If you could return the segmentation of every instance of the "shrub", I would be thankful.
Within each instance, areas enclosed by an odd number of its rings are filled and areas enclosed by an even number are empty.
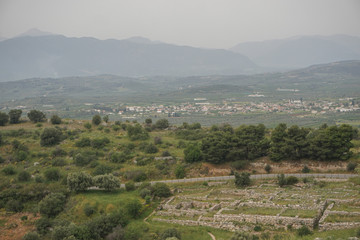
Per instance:
[[[66,201],[66,197],[64,194],[60,193],[50,193],[50,194],[46,196],[43,200],[40,201],[39,205],[39,209],[40,213],[47,217],[51,218],[56,216],[57,215],[62,211],[63,211]]]
[[[264,166],[264,170],[268,173],[270,173],[272,169],[270,165],[269,164],[266,164],[265,168]]]
[[[236,161],[235,161],[230,164],[231,168],[238,170],[240,170],[245,169],[248,163],[246,160],[238,160]]]
[[[49,232],[49,230],[52,225],[52,221],[46,217],[43,217],[41,218],[35,222],[35,225],[38,233],[42,235],[44,235]]]
[[[109,191],[116,189],[120,187],[120,183],[118,179],[111,174],[106,174],[108,175],[100,175],[93,177],[94,185],[98,187],[106,190]]]
[[[117,132],[118,131],[122,128],[121,127],[117,125],[113,125],[112,127],[113,131]]]
[[[63,157],[67,155],[67,152],[61,148],[60,147],[56,147],[52,152],[53,153],[51,153],[53,157]]]
[[[131,216],[133,218],[137,218],[139,214],[142,207],[142,205],[138,199],[136,199],[132,201],[127,204],[125,208],[127,211],[130,217]]]
[[[6,204],[5,209],[7,210],[5,211],[14,212],[20,212],[22,211],[24,207],[21,201],[13,199],[10,199]]]
[[[20,218],[22,222],[23,221],[27,221],[28,220],[28,216],[25,215]]]
[[[132,180],[136,182],[139,182],[144,181],[148,178],[147,177],[146,173],[142,170],[129,170],[131,171],[126,171],[125,174],[124,174],[127,180]]]
[[[20,118],[22,113],[22,110],[18,109],[14,109],[10,110],[8,114],[9,116],[9,120],[10,124],[15,124],[20,122]]]
[[[17,162],[20,162],[26,160],[26,159],[28,155],[29,154],[25,151],[20,150],[16,152],[15,152],[14,156],[14,160]]]
[[[286,178],[286,184],[289,185],[293,185],[297,183],[298,183],[298,178],[294,176],[290,176]]]
[[[31,178],[31,176],[29,172],[25,171],[21,171],[18,175],[18,180],[24,182],[26,182],[30,180]]]
[[[153,185],[151,191],[153,196],[158,197],[168,197],[172,195],[170,188],[164,183],[158,182]]]
[[[185,161],[190,163],[197,162],[202,160],[202,155],[201,150],[198,144],[189,144],[184,150],[184,157]],[[178,147],[182,145],[180,142],[182,141],[179,141]]]
[[[278,180],[278,183],[280,187],[282,187],[287,184],[286,182],[285,175],[283,174],[281,174],[277,176]]]
[[[55,128],[45,128],[40,137],[40,142],[41,146],[52,146],[58,144],[62,141],[62,132],[59,130]]]
[[[88,164],[93,161],[97,160],[97,157],[95,153],[91,151],[85,151],[80,153],[79,153],[75,155],[74,160],[74,162],[76,166],[84,166]]]
[[[249,186],[251,182],[250,178],[250,174],[245,172],[244,172],[240,174],[236,172],[235,173],[235,185],[238,187],[242,187]]]
[[[134,126],[129,125],[128,124],[126,128],[128,136],[132,141],[139,140],[147,140],[149,137],[149,135],[147,131],[139,124],[135,124]]]
[[[91,176],[88,173],[84,172],[77,172],[73,173],[69,173],[67,177],[67,185],[70,191],[76,191],[74,192],[84,191],[86,190],[93,185],[93,180]]]
[[[44,173],[44,175],[47,181],[58,181],[61,177],[61,175],[59,169],[55,168],[49,168],[51,169],[47,169]]]
[[[153,144],[151,143],[147,145],[145,149],[145,153],[151,154],[156,153],[159,151],[158,148]]]
[[[75,142],[75,146],[78,147],[87,147],[91,146],[91,142],[90,138],[86,137],[82,137],[81,139]]]
[[[299,181],[297,177],[293,176],[285,177],[285,175],[283,174],[281,174],[277,176],[278,180],[278,183],[280,187],[282,187],[286,185],[293,185],[297,183],[299,182],[297,181]]]
[[[168,228],[170,229],[167,229],[163,232],[162,232],[160,236],[160,240],[166,240],[168,238],[174,237],[180,240],[181,240],[181,235],[179,231],[177,229],[173,228]]]
[[[65,166],[66,164],[66,163],[65,159],[61,158],[55,158],[54,160],[53,158],[52,165],[53,166]]]
[[[347,171],[351,172],[354,171],[357,166],[357,163],[351,162],[347,164]]]
[[[125,233],[125,232],[122,226],[120,225],[119,225],[115,227],[110,234],[108,234],[105,238],[105,240],[120,240],[124,239]]]
[[[84,123],[84,127],[89,130],[90,128],[91,130],[92,126],[89,122],[85,122],[87,123]]]
[[[180,179],[184,178],[186,173],[185,172],[185,167],[182,165],[178,165],[175,169],[175,174],[176,178]]]
[[[85,215],[88,217],[94,214],[96,211],[95,207],[90,205],[91,204],[86,204],[83,210]]]
[[[37,232],[28,232],[30,233],[26,233],[23,237],[22,239],[25,240],[39,240],[40,238]]]
[[[51,118],[51,122],[54,126],[55,125],[61,124],[62,120],[61,119],[58,115],[53,115]]]
[[[44,181],[41,175],[36,175],[35,178],[35,182],[38,183],[42,183]]]
[[[13,166],[8,166],[4,168],[2,169],[4,170],[2,170],[5,175],[12,175],[16,174],[16,172]]]
[[[155,128],[163,130],[161,129],[165,129],[169,127],[169,123],[167,119],[161,119],[157,121],[156,120],[155,127]]]
[[[310,172],[310,168],[306,165],[305,165],[302,170],[302,173],[309,173]]]
[[[145,188],[143,189],[141,189],[139,193],[140,197],[144,199],[147,197],[145,196],[150,196],[151,195],[151,191],[149,189]]]
[[[297,235],[300,236],[304,236],[312,234],[312,233],[308,227],[304,225],[302,227],[297,230]]]
[[[106,137],[102,138],[98,138],[94,139],[91,141],[91,145],[93,148],[97,148],[98,149],[102,148],[106,146],[106,144],[110,143],[110,140]]]
[[[262,231],[262,230],[261,226],[257,225],[254,227],[254,231],[258,232],[261,231]]]
[[[126,191],[131,191],[135,190],[136,186],[135,188],[135,183],[133,181],[129,181],[125,183],[125,187]]]
[[[30,120],[31,121],[35,123],[40,122],[42,122],[46,120],[46,117],[44,113],[40,111],[36,110],[31,110],[27,115]]]
[[[6,113],[0,112],[0,126],[5,126],[9,121],[9,117]]]
[[[130,159],[131,159],[131,157],[128,153],[127,155],[125,152],[118,153],[120,152],[115,152],[110,155],[110,161],[116,163],[123,163]]]
[[[99,125],[101,122],[102,121],[100,115],[96,114],[98,115],[94,115],[92,119],[92,123],[95,125]]]
[[[257,240],[260,238],[255,235],[252,235],[248,233],[244,232],[235,232],[232,236],[230,240]]]
[[[95,168],[95,172],[94,170],[93,175],[101,175],[108,174],[112,172],[112,167],[104,165],[99,165]]]

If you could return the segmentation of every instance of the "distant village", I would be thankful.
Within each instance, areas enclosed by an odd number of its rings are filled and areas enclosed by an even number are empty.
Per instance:
[[[264,102],[237,102],[233,99],[225,100],[221,102],[213,102],[209,101],[205,98],[194,98],[194,101],[175,105],[153,104],[146,106],[140,106],[132,105],[126,106],[120,109],[115,109],[94,108],[86,111],[94,111],[99,113],[112,115],[116,114],[120,115],[124,118],[128,118],[146,116],[160,116],[177,117],[194,114],[213,115],[228,115],[252,113],[270,112],[289,113],[303,112],[310,114],[323,114],[331,112],[343,112],[360,111],[359,103],[354,101],[352,98],[340,99],[337,101],[306,101],[289,99],[278,103]]]

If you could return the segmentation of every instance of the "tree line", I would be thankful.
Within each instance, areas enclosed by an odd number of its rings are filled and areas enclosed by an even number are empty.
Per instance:
[[[260,157],[267,156],[273,161],[309,159],[323,161],[348,160],[353,154],[350,149],[353,147],[352,140],[358,137],[358,130],[350,125],[344,124],[337,126],[328,126],[325,124],[317,129],[300,127],[296,125],[289,127],[282,122],[273,129],[268,129],[262,124],[256,125],[243,125],[235,129],[228,125],[220,127],[216,126],[211,127],[204,135],[201,141],[188,145],[184,151],[185,159],[188,162],[205,161],[217,164],[227,162],[232,162],[244,160],[253,160]]]

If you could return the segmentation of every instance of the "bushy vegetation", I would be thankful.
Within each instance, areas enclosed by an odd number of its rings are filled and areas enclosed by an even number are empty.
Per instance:
[[[266,129],[263,125],[232,127],[227,124],[204,129],[198,123],[189,124],[185,123],[179,127],[167,125],[163,120],[157,125],[149,121],[143,125],[136,122],[123,122],[102,124],[98,127],[90,126],[90,130],[83,129],[83,122],[64,121],[61,126],[52,126],[53,123],[45,122],[39,127],[33,124],[21,123],[18,130],[9,125],[0,130],[1,160],[0,207],[9,212],[40,212],[42,217],[37,223],[37,234],[47,239],[94,239],[141,238],[145,235],[150,238],[146,231],[135,225],[156,208],[162,199],[172,196],[169,186],[163,183],[150,184],[146,183],[135,186],[135,182],[192,177],[197,174],[210,175],[212,168],[219,164],[235,175],[235,183],[237,187],[245,187],[251,185],[250,174],[236,172],[243,171],[251,172],[256,164],[251,162],[263,156],[267,166],[260,165],[260,172],[278,172],[277,163],[270,163],[268,157],[274,161],[295,160],[304,168],[300,171],[307,172],[305,163],[313,165],[310,159],[301,163],[301,158],[312,159],[313,154],[325,154],[327,157],[316,159],[321,161],[334,160],[328,153],[338,144],[345,144],[347,148],[342,148],[343,161],[350,157],[351,140],[356,137],[357,129],[344,126],[330,127],[324,126],[318,129],[280,126],[275,129]],[[297,184],[298,178],[279,176],[279,185],[283,186]],[[359,159],[353,156],[347,166],[348,171],[354,172]],[[153,238],[161,239],[166,229],[166,225],[155,232]],[[329,147],[327,153],[321,153],[314,145]],[[201,188],[213,188],[206,182],[201,184]],[[119,189],[120,181],[125,183],[125,189]],[[320,187],[321,183],[310,180],[312,184]],[[65,222],[74,217],[75,223]],[[46,133],[50,129],[58,134]],[[169,234],[168,238],[181,238]],[[126,200],[117,200],[124,195]],[[273,154],[278,154],[279,158],[273,158]],[[98,194],[101,198],[96,198],[91,197]],[[178,193],[175,187],[174,194]],[[115,132],[114,126],[118,127]]]
[[[27,115],[30,120],[31,121],[35,123],[42,122],[46,120],[46,115],[42,112],[38,110],[31,110]]]

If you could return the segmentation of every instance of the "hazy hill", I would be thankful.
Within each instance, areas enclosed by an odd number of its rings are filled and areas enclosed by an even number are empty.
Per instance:
[[[332,62],[348,60],[360,60],[360,38],[351,36],[339,35],[326,37],[322,36],[305,36],[286,39],[257,42],[250,42],[238,44],[229,50],[243,54],[247,56],[258,65],[265,67],[277,69],[291,69],[305,67],[316,64],[328,63]]]
[[[102,75],[82,77],[48,78],[35,78],[16,81],[0,82],[0,103],[4,104],[10,101],[17,101],[17,105],[30,105],[23,102],[37,98],[32,102],[49,102],[52,98],[61,103],[60,99],[68,100],[73,99],[74,104],[95,100],[100,102],[119,101],[148,103],[154,100],[161,102],[177,101],[182,102],[186,99],[192,99],[196,97],[214,98],[241,97],[256,92],[260,92],[275,99],[288,98],[294,92],[278,92],[276,88],[294,89],[300,89],[300,93],[297,93],[297,97],[315,98],[319,97],[334,98],[347,96],[351,97],[358,96],[360,89],[359,81],[360,77],[360,61],[345,61],[312,66],[302,69],[281,73],[268,73],[252,75],[240,75],[224,76],[218,75],[182,77],[122,77],[111,75]]]
[[[93,38],[69,38],[59,35],[27,36],[0,41],[0,81],[9,81],[34,77],[54,77],[77,76],[86,76],[102,74],[113,74],[127,76],[160,75],[198,75],[221,74],[237,74],[253,72],[257,67],[246,57],[240,54],[225,50],[204,49],[153,42],[142,38],[134,38],[126,40],[100,40]]]

